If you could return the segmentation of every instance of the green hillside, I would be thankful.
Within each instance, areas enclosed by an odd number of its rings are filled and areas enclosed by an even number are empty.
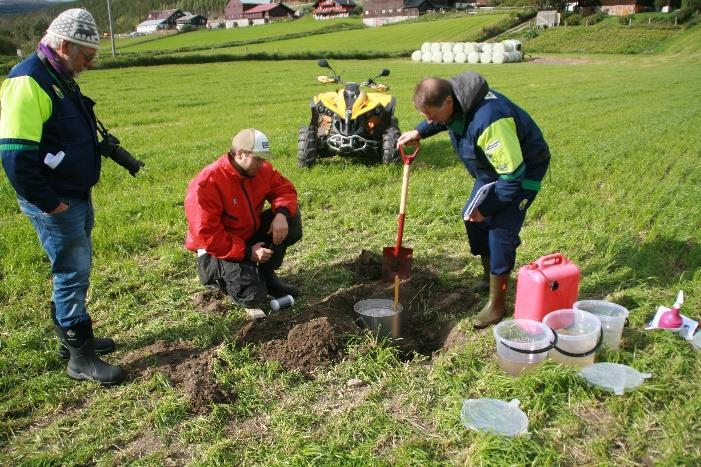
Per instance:
[[[119,50],[123,53],[150,51],[157,51],[161,52],[176,51],[182,48],[193,49],[211,47],[220,48],[224,45],[237,42],[244,42],[256,40],[267,40],[280,36],[311,34],[320,33],[348,28],[363,28],[360,18],[348,18],[323,21],[314,20],[310,15],[297,20],[276,22],[259,26],[225,29],[202,30],[160,37],[156,35],[118,40],[116,44]]]
[[[663,49],[666,41],[682,35],[683,27],[670,24],[648,24],[638,20],[631,26],[621,24],[618,18],[607,18],[597,24],[589,26],[563,26],[542,30],[536,30],[537,37],[531,37],[527,29],[507,37],[522,40],[525,51],[539,53],[585,53],[608,54],[647,54],[657,52]]]

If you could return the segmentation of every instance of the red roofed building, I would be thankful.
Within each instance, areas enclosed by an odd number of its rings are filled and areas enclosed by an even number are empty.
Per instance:
[[[290,18],[294,17],[294,10],[282,3],[273,3],[269,4],[264,4],[258,5],[244,11],[242,16],[246,19],[261,19],[284,18]]]

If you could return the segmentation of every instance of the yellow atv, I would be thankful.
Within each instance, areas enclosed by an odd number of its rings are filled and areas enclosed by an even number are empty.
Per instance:
[[[396,147],[400,132],[397,119],[394,115],[396,97],[383,93],[389,90],[388,86],[375,82],[374,79],[390,75],[389,70],[383,69],[379,75],[362,83],[343,81],[330,66],[326,60],[318,60],[319,67],[329,68],[334,76],[319,76],[317,80],[324,84],[341,83],[343,87],[334,92],[325,92],[314,96],[311,102],[311,124],[300,127],[298,137],[298,167],[308,167],[314,164],[317,158],[339,154],[344,156],[353,155],[380,157],[384,164],[398,162],[400,158]],[[377,92],[364,92],[361,87],[368,87]]]

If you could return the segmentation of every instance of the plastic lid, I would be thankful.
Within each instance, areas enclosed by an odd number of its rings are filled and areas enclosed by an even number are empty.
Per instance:
[[[465,427],[476,431],[485,432],[506,436],[517,436],[526,433],[528,429],[528,419],[526,415],[519,407],[520,401],[515,399],[507,403],[503,401],[489,398],[484,398],[480,399],[474,399],[464,400],[461,415],[461,419]]]
[[[690,339],[692,344],[696,349],[697,350],[701,350],[701,331],[699,331]]]
[[[614,392],[617,395],[621,395],[625,392],[629,392],[639,387],[644,381],[652,376],[650,373],[641,373],[635,369],[626,365],[606,362],[592,364],[584,368],[580,371],[580,375],[586,379],[591,384],[599,387],[605,390]]]

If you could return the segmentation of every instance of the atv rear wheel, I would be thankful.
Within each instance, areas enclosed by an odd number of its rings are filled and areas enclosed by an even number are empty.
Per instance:
[[[397,147],[397,142],[400,135],[399,129],[395,127],[390,127],[383,133],[382,146],[382,160],[383,164],[389,164],[396,163],[400,161],[399,153]]]
[[[315,162],[318,154],[316,134],[316,129],[308,125],[300,127],[298,134],[298,167],[304,168],[312,166]]]

